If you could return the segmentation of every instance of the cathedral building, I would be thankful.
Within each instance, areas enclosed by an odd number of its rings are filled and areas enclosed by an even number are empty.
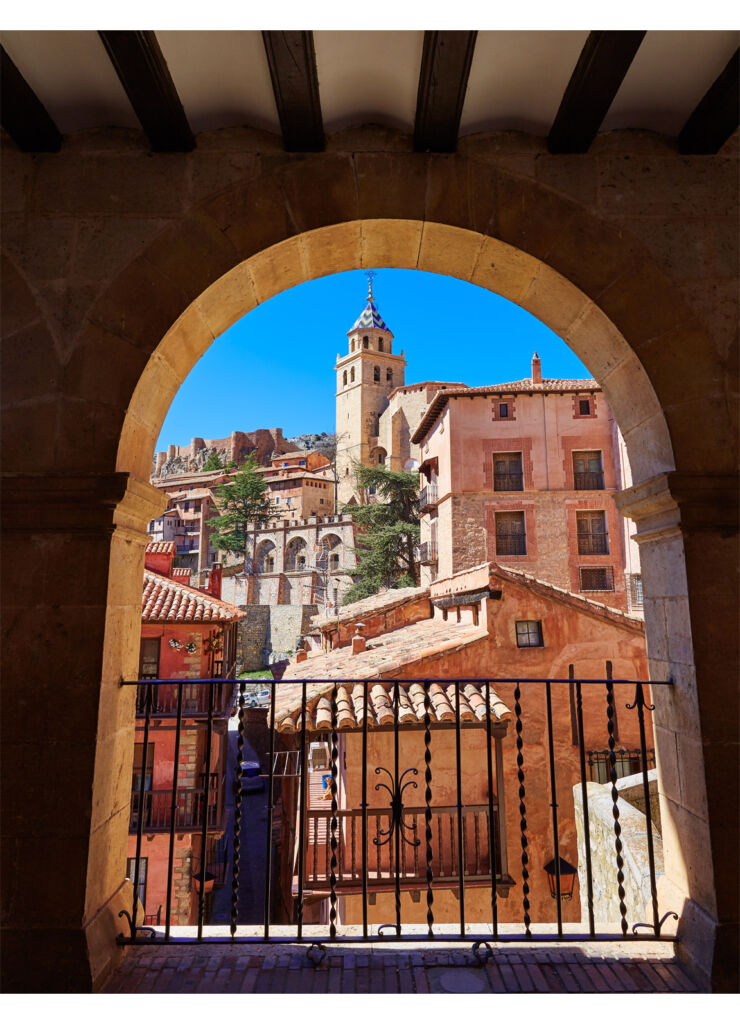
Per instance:
[[[395,471],[410,467],[410,460],[419,461],[420,448],[411,439],[433,398],[441,389],[466,387],[461,383],[426,381],[406,386],[404,352],[393,354],[393,334],[381,316],[374,301],[372,280],[375,274],[368,272],[369,284],[366,305],[348,333],[348,354],[337,357],[336,426],[337,453],[336,460],[338,507],[367,500],[368,495],[359,493],[354,476],[353,465],[385,465]]]

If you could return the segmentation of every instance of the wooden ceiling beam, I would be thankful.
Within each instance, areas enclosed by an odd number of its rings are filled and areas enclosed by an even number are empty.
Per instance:
[[[57,152],[61,148],[62,136],[52,118],[7,53],[0,45],[0,122],[3,128],[23,152]]]
[[[98,33],[137,117],[155,152],[188,152],[195,148],[195,141],[178,94],[154,31],[117,30]]]
[[[678,148],[680,153],[689,155],[714,154],[719,150],[736,129],[740,121],[740,82],[739,78],[740,50],[736,50],[726,66],[691,114],[678,137]]]
[[[322,152],[325,145],[313,35],[312,31],[263,31],[262,33],[284,145],[287,151],[302,152]]]
[[[456,150],[460,122],[477,35],[476,31],[425,31],[418,89],[414,134],[414,147],[417,152],[452,152]]]
[[[564,94],[547,140],[550,153],[583,153],[587,152],[603,121],[646,33],[642,31],[594,31],[589,34]]]

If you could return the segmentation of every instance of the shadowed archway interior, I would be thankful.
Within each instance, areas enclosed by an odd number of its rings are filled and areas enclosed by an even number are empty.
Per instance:
[[[40,323],[37,339],[51,338],[45,370],[32,380],[10,365],[9,440],[31,430],[6,460],[17,532],[40,505],[25,476],[30,452],[50,508],[73,509],[63,528],[81,516],[96,540],[84,549],[74,537],[66,543],[85,569],[88,661],[75,677],[75,709],[59,716],[58,737],[77,741],[69,763],[86,798],[64,816],[50,809],[44,828],[45,843],[60,844],[74,822],[66,855],[74,869],[61,904],[36,893],[10,915],[9,969],[22,963],[36,939],[29,939],[28,915],[78,945],[68,956],[85,962],[93,985],[114,963],[128,818],[134,719],[133,690],[117,686],[137,671],[140,593],[146,523],[163,509],[161,494],[148,484],[153,450],[164,416],[181,382],[212,341],[237,319],[282,290],[323,275],[363,267],[400,267],[448,274],[492,290],[529,310],[566,341],[601,384],[624,436],[635,482],[617,501],[635,522],[644,575],[646,628],[651,675],[675,678],[673,692],[656,703],[655,727],[666,863],[661,902],[683,913],[682,947],[698,968],[711,975],[714,937],[732,924],[731,891],[722,905],[717,889],[730,883],[727,848],[723,850],[722,769],[717,742],[733,742],[715,716],[720,663],[709,623],[714,605],[704,574],[726,575],[735,535],[726,529],[724,511],[706,528],[707,510],[730,494],[735,452],[720,440],[731,436],[726,385],[728,362],[679,289],[640,239],[558,191],[504,169],[492,158],[332,152],[311,157],[265,157],[260,170],[194,204],[113,272],[89,303],[65,349],[50,324],[52,304],[9,259],[5,282],[14,286],[21,318]],[[36,426],[51,369],[60,366],[51,386],[56,418],[55,445],[45,447]],[[14,818],[15,882],[30,895],[34,881],[22,865],[23,831]],[[35,598],[24,590],[15,600],[20,624]],[[83,605],[79,581],[63,599],[74,609]],[[706,429],[697,440],[696,419],[703,413]],[[30,792],[41,794],[41,780],[29,779]]]

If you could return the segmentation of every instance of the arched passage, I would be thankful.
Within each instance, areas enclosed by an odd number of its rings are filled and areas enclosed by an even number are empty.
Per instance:
[[[161,509],[161,499],[147,484],[154,444],[164,415],[180,383],[210,342],[245,312],[283,289],[324,274],[360,267],[406,267],[450,274],[496,291],[532,312],[565,339],[601,383],[625,435],[636,484],[622,501],[641,533],[651,671],[656,675],[674,674],[677,689],[658,707],[658,757],[676,861],[669,869],[679,898],[690,898],[702,911],[691,920],[696,932],[704,919],[710,933],[718,916],[713,869],[719,864],[725,883],[733,871],[722,858],[724,766],[702,754],[720,734],[714,714],[720,665],[707,618],[713,597],[703,581],[708,568],[720,574],[729,561],[716,537],[710,553],[692,531],[734,467],[726,400],[717,397],[718,361],[711,342],[678,290],[634,239],[556,192],[465,157],[421,162],[383,155],[353,164],[329,153],[324,160],[278,160],[279,170],[222,191],[189,212],[126,265],[92,303],[63,376],[64,399],[57,416],[65,439],[63,472],[79,474],[80,492],[91,522],[114,506],[113,540],[101,536],[101,549],[110,549],[110,571],[95,584],[105,595],[105,636],[90,629],[86,694],[100,697],[95,727],[79,746],[94,777],[92,807],[79,831],[87,853],[72,895],[84,887],[84,921],[100,919],[120,876],[128,803],[127,778],[133,727],[133,696],[117,687],[118,679],[136,674],[136,645],[145,523]],[[35,446],[35,471],[54,475],[61,450]],[[23,472],[28,443],[12,450],[8,469]],[[10,430],[27,421],[28,410],[12,409]],[[428,188],[419,190],[415,167],[425,167]],[[693,651],[703,657],[698,682],[694,680]],[[683,559],[684,540],[691,583],[691,606]],[[695,424],[710,409],[700,439]],[[712,776],[705,792],[705,768]]]
[[[214,282],[179,318],[156,349],[138,383],[126,417],[118,452],[117,469],[138,477],[150,463],[158,430],[184,373],[212,342],[215,327],[210,311],[229,309],[227,325],[284,288],[324,273],[372,265],[383,241],[387,243],[386,265],[443,271],[498,292],[528,310],[562,336],[601,384],[624,436],[632,466],[634,495],[639,499],[641,488],[661,491],[660,500],[674,506],[674,520],[667,533],[642,545],[641,553],[646,590],[646,636],[654,673],[663,677],[669,671],[664,659],[655,657],[680,627],[672,618],[685,614],[688,595],[677,510],[664,481],[675,466],[672,445],[664,411],[638,355],[598,304],[546,263],[498,239],[480,233],[440,224],[409,221],[363,221],[336,225],[298,235],[249,258]],[[667,877],[672,880],[671,907],[695,891],[677,822],[675,844],[666,848]],[[677,742],[674,701],[656,692],[656,739],[659,773],[667,760],[666,750]],[[680,679],[683,729],[691,720],[698,735],[698,710],[693,695],[693,662],[687,650]],[[286,551],[286,571],[300,568],[300,553],[294,543]],[[671,564],[673,596],[665,595],[666,560]],[[701,900],[711,900],[710,884],[700,894]],[[703,773],[703,766],[699,757],[690,770]],[[705,881],[712,877],[708,857]],[[630,512],[629,495],[622,499]],[[671,804],[665,812],[671,818]]]

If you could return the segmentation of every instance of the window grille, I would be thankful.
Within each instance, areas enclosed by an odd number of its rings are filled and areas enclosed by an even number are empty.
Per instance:
[[[504,512],[495,514],[496,532],[496,555],[526,555],[526,536],[524,512]]]
[[[608,541],[606,529],[606,518],[604,510],[588,511],[576,512],[578,552],[581,555],[600,555],[608,553]]]
[[[494,491],[523,491],[522,453],[498,453],[493,455],[494,477]]]
[[[612,567],[580,567],[580,588],[581,592],[602,592],[614,590],[613,575]]]

